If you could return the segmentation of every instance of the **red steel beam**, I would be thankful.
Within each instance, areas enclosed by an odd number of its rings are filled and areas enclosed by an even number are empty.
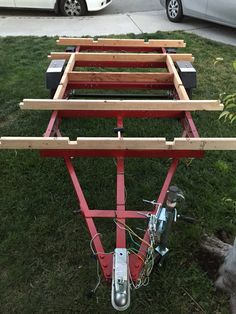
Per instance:
[[[78,60],[75,64],[76,67],[98,67],[117,68],[166,68],[166,63],[164,62],[151,62],[146,61],[141,62],[135,61],[137,62],[127,61],[114,61],[116,62],[110,61],[95,61],[97,60],[91,61],[87,61]]]
[[[140,219],[146,219],[145,215],[151,212],[145,211],[139,210],[141,211],[133,210],[128,210],[130,211],[125,210],[121,211],[123,210],[116,211],[118,210],[102,210],[92,209],[94,210],[89,210],[88,214],[86,214],[86,217],[91,218],[108,218],[127,219],[133,218]]]
[[[48,137],[53,136],[57,133],[61,120],[58,115],[58,111],[53,111],[53,112],[50,119],[48,126],[44,134],[45,137]]]
[[[117,164],[117,213],[125,211],[125,189],[124,168],[124,158],[119,156],[116,160]],[[126,231],[122,228],[116,226],[116,247],[119,248],[126,248]],[[118,117],[117,122],[117,128],[123,128],[123,121],[122,117]],[[125,219],[123,218],[119,218],[116,220],[122,224],[125,224]],[[118,136],[122,137],[122,133],[118,132]]]
[[[190,112],[185,112],[185,118],[188,123],[189,127],[189,131],[190,131],[192,136],[195,137],[199,137],[199,133],[198,133],[197,129],[193,120]]]
[[[75,192],[80,205],[81,212],[84,216],[92,239],[92,245],[94,245],[95,250],[100,263],[103,274],[106,279],[110,279],[111,278],[112,270],[112,259],[113,255],[111,254],[105,254],[103,247],[101,242],[100,235],[97,231],[96,227],[94,223],[93,218],[87,217],[88,216],[90,211],[88,205],[77,177],[72,163],[70,159],[69,158],[65,158],[64,160],[70,176]]]
[[[89,213],[89,208],[87,202],[85,198],[81,187],[79,181],[75,172],[75,170],[71,161],[69,158],[65,158],[65,163],[71,179],[77,198],[79,202],[81,211],[84,216]]]
[[[100,51],[107,52],[140,52],[138,53],[147,52],[162,52],[162,49],[159,47],[138,47],[131,47],[123,46],[125,47],[119,46],[120,47],[109,46],[103,47],[105,46],[99,46],[97,45],[93,47],[94,46],[90,46],[82,45],[84,46],[80,46],[80,51],[83,52],[87,51],[88,52],[97,52],[95,51],[102,52]]]
[[[105,111],[92,111],[86,110],[88,111],[66,110],[62,110],[58,112],[58,116],[62,118],[116,118],[119,116],[123,118],[181,118],[183,113],[184,112],[178,111],[147,111],[143,110],[137,111]]]
[[[60,157],[64,158],[77,157],[112,157],[114,158],[129,157],[154,158],[201,158],[204,156],[204,152],[201,150],[195,150],[197,151],[191,150],[144,150],[146,151],[138,150],[78,150],[62,150],[64,149],[58,150],[41,150],[39,154],[43,157]]]

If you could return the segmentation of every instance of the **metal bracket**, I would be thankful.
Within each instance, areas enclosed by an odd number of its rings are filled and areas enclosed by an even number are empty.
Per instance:
[[[166,255],[168,253],[169,249],[168,248],[162,249],[161,249],[159,245],[158,248],[157,246],[155,250],[162,256],[162,257]]]

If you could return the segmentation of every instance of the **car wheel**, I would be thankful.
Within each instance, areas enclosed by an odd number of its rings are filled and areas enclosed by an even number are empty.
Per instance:
[[[181,21],[183,17],[183,13],[181,0],[167,0],[166,11],[168,19],[173,22],[179,22]]]
[[[87,8],[86,4],[84,0],[62,0],[60,5],[61,13],[66,16],[80,16],[85,14],[87,10]]]

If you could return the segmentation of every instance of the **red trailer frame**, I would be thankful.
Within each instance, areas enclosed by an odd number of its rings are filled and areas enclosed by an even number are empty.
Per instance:
[[[101,239],[94,222],[94,218],[116,218],[123,226],[126,222],[126,219],[131,218],[147,219],[145,213],[156,214],[157,209],[156,205],[152,212],[141,212],[145,215],[140,214],[140,211],[127,211],[125,204],[125,172],[124,161],[125,157],[136,157],[149,158],[153,157],[164,158],[173,158],[173,159],[157,201],[158,204],[163,204],[170,184],[177,168],[180,158],[184,158],[191,157],[200,158],[204,156],[203,150],[190,151],[186,150],[167,151],[163,150],[143,151],[137,150],[127,151],[89,150],[83,151],[77,150],[73,151],[69,150],[44,150],[40,152],[42,157],[63,157],[67,168],[80,206],[81,212],[85,219],[100,263],[104,278],[109,281],[112,277],[112,265],[113,253],[105,254]],[[117,178],[116,209],[112,210],[94,210],[89,208],[78,179],[70,157],[77,157],[115,157],[117,164]],[[63,118],[94,117],[117,118],[117,128],[123,128],[123,118],[127,117],[169,118],[179,119],[183,129],[183,137],[199,137],[198,132],[191,116],[190,112],[166,111],[159,111],[147,112],[138,110],[130,112],[121,112],[109,111],[100,113],[99,111],[92,112],[88,111],[80,112],[63,110],[53,112],[47,129],[45,133],[46,137],[60,136],[59,126]],[[165,89],[172,90],[175,95],[176,99],[180,99],[181,95],[175,87],[174,82],[170,83],[139,83],[133,82],[129,83],[125,82],[93,82],[69,82],[66,88],[60,98],[67,98],[71,89],[101,89],[105,88],[120,89],[156,89],[161,90]],[[132,40],[128,42],[130,46],[110,45],[108,40],[107,45],[95,44],[88,45],[81,43],[77,46],[78,40],[63,38],[58,41],[59,44],[76,44],[76,53],[87,52],[109,52],[124,53],[131,52],[140,53],[144,52],[149,53],[151,52],[166,55],[166,48],[162,47],[145,47],[133,46]],[[140,62],[126,61],[120,62],[89,60],[91,61],[75,61],[74,67],[107,67],[144,68],[157,67],[168,68],[165,62]],[[135,283],[138,279],[143,266],[143,261],[149,240],[148,232],[146,232],[138,254],[129,254],[129,261],[131,278]],[[126,248],[126,231],[116,226],[116,248]],[[178,46],[185,46],[184,42],[180,41]],[[184,99],[189,99],[186,92]],[[58,54],[60,58],[66,55]],[[169,45],[175,44],[173,40]],[[179,76],[176,72],[174,76]]]
[[[171,182],[181,158],[200,158],[204,157],[205,140],[199,142],[196,149],[191,147],[195,139],[200,138],[190,112],[186,108],[191,108],[191,102],[174,64],[177,60],[194,61],[191,54],[169,54],[166,47],[185,47],[185,43],[180,40],[150,40],[146,42],[142,40],[124,40],[102,39],[97,40],[87,39],[62,38],[57,42],[62,45],[73,45],[70,52],[51,53],[50,59],[67,59],[67,64],[64,73],[56,90],[52,101],[38,100],[25,100],[21,105],[22,109],[46,109],[61,108],[53,110],[50,120],[44,135],[45,145],[41,147],[33,144],[36,138],[15,138],[11,139],[1,138],[0,148],[7,148],[40,149],[41,157],[58,157],[63,158],[73,185],[81,213],[84,217],[91,237],[91,243],[94,247],[104,278],[108,281],[112,280],[113,268],[113,253],[106,253],[103,247],[101,239],[94,222],[94,218],[111,218],[116,220],[116,249],[126,248],[126,229],[121,227],[126,225],[126,219],[147,219],[147,214],[155,215],[164,202]],[[117,139],[119,143],[125,142],[122,132],[124,125],[124,118],[164,118],[177,119],[182,127],[182,138],[186,139],[184,148],[179,148],[167,142],[165,147],[154,149],[151,145],[144,149],[137,147],[128,149],[123,146],[113,149],[109,149],[104,146],[93,148],[88,145],[84,148],[80,146],[73,148],[75,144],[70,144],[68,149],[60,146],[51,148],[48,139],[56,140],[61,138],[60,127],[62,120],[66,118],[117,118]],[[152,211],[132,210],[126,210],[125,189],[125,157],[158,158],[171,158],[172,161],[155,206]],[[169,90],[175,102],[172,109],[165,108],[166,103],[162,104],[161,110],[156,107],[141,106],[131,110],[127,105],[124,110],[120,110],[119,106],[102,109],[97,102],[97,108],[91,110],[88,103],[88,108],[70,110],[71,102],[61,103],[69,98],[71,91],[76,89],[127,89]],[[117,170],[116,208],[111,210],[90,209],[75,171],[72,159],[75,157],[115,157]],[[129,253],[129,275],[132,282],[137,282],[142,271],[150,242],[148,228],[143,237],[138,253]],[[165,72],[135,72],[128,73],[123,71],[118,73],[104,72],[78,72],[74,70],[83,67],[121,68],[164,68]],[[217,101],[213,101],[209,108],[201,108],[198,110],[223,110],[223,106]],[[178,100],[183,105],[182,109],[177,106]],[[109,104],[109,100],[104,100],[103,105]],[[42,103],[46,106],[41,108]],[[43,139],[39,138],[41,144]],[[48,146],[48,149],[42,148]]]

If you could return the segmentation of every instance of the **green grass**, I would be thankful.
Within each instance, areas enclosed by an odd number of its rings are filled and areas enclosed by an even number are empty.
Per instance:
[[[78,207],[63,160],[57,159],[40,159],[38,152],[10,151],[0,151],[0,313],[113,313],[110,301],[110,286],[103,282],[94,298],[88,299],[85,294],[96,284],[96,263],[89,249],[89,238],[83,218],[74,216],[72,212]],[[200,267],[197,259],[200,242],[204,233],[215,233],[223,229],[232,239],[236,232],[236,215],[232,202],[224,202],[225,197],[236,201],[236,152],[208,152],[203,160],[193,160],[189,166],[186,160],[181,162],[173,181],[185,192],[186,202],[180,205],[180,209],[184,214],[193,216],[199,220],[199,225],[189,226],[180,222],[176,225],[170,241],[170,251],[168,262],[163,269],[155,269],[150,281],[150,285],[137,291],[132,291],[132,302],[128,313],[201,313],[200,305],[206,313],[228,313],[228,298],[215,290],[213,283]],[[42,112],[19,112],[18,103],[24,98],[45,98],[49,96],[44,85],[44,75],[48,62],[46,57],[49,52],[58,49],[55,44],[55,38],[0,38],[0,136],[42,136],[51,114]],[[198,87],[194,92],[194,99],[217,99],[222,92],[235,93],[236,75],[231,64],[235,57],[235,48],[203,39],[193,35],[176,32],[177,33],[145,34],[144,38],[183,38],[187,43],[187,48],[182,51],[192,52],[195,57],[195,66],[198,71]],[[75,161],[75,166],[85,194],[91,208],[110,209],[115,207],[116,188],[115,167],[112,159],[86,159],[82,158]],[[127,207],[131,209],[144,209],[142,198],[151,199],[157,197],[164,180],[170,161],[154,159],[128,159],[126,165]],[[174,121],[131,120],[125,121],[126,135],[151,136],[166,136],[170,138],[180,134],[179,126]],[[72,137],[86,135],[104,135],[113,136],[114,120],[82,120],[65,122],[62,126],[63,134],[68,134]],[[193,115],[201,136],[236,136],[235,124],[225,124],[218,120],[218,113],[209,113],[201,112]],[[107,250],[114,249],[114,238],[108,230],[115,230],[112,221],[98,220],[98,229],[103,235],[103,239]],[[224,62],[214,65],[215,57],[224,57]],[[138,225],[145,228],[145,224],[139,220]],[[125,37],[134,38],[133,34]]]

